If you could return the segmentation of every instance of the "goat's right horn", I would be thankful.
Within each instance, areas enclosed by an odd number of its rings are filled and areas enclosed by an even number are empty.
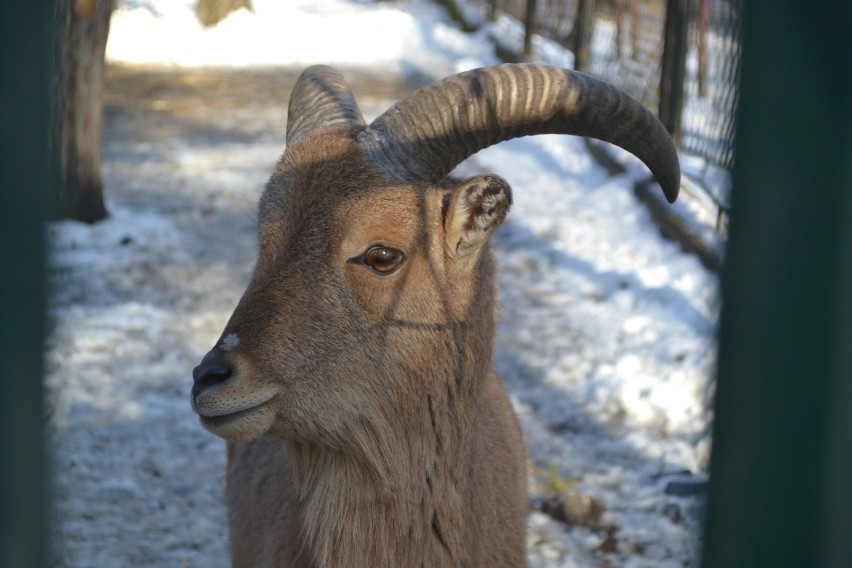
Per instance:
[[[294,86],[289,102],[286,137],[288,145],[317,129],[338,126],[350,128],[355,132],[361,130],[366,126],[361,113],[348,85],[339,72],[329,66],[315,65],[304,70]]]
[[[600,80],[575,71],[537,64],[506,64],[460,73],[421,89],[399,102],[379,117],[358,136],[373,159],[389,172],[407,181],[423,180],[433,182],[443,178],[459,163],[477,151],[502,141],[521,136],[550,133],[578,135],[600,139],[618,145],[640,158],[653,173],[671,203],[679,193],[680,173],[676,149],[666,129],[654,115],[640,103],[619,89]]]

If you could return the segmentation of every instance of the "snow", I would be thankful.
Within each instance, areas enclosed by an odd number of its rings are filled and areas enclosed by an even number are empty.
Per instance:
[[[680,477],[700,481],[706,473],[709,438],[708,396],[716,355],[717,279],[694,258],[664,239],[633,195],[632,184],[648,175],[639,162],[629,158],[627,173],[613,178],[594,162],[581,139],[554,135],[511,140],[476,154],[456,169],[461,176],[490,170],[506,177],[514,189],[514,206],[494,240],[500,275],[500,318],[496,368],[505,381],[525,431],[533,469],[533,502],[543,497],[548,474],[605,503],[601,527],[568,526],[536,510],[529,517],[529,561],[533,567],[615,566],[658,567],[695,565],[700,498],[668,495],[665,484]],[[192,369],[216,340],[247,282],[255,256],[253,208],[282,147],[268,133],[242,143],[162,139],[153,144],[129,139],[106,139],[104,169],[110,219],[93,226],[64,221],[50,224],[53,330],[46,359],[55,491],[54,553],[61,566],[226,566],[226,512],[222,501],[225,444],[199,427],[188,403]],[[321,63],[397,73],[416,72],[436,77],[496,61],[487,29],[469,35],[460,31],[437,5],[426,1],[253,0],[254,12],[238,11],[210,30],[198,26],[189,0],[126,0],[114,15],[106,57],[112,62],[183,68],[203,66],[268,67]],[[269,123],[268,130],[277,136],[285,125]],[[384,109],[364,107],[369,118]]]
[[[416,69],[444,75],[478,66],[490,50],[485,42],[474,42],[447,22],[447,18],[437,4],[416,1],[403,3],[335,0],[309,1],[252,0],[253,11],[239,10],[213,28],[205,30],[196,19],[192,10],[194,0],[127,2],[127,7],[116,12],[112,20],[107,52],[107,60],[183,67],[204,66],[305,66],[318,62],[341,66],[376,66],[400,73],[412,66]]]
[[[221,351],[227,352],[233,349],[239,345],[239,336],[235,333],[230,333],[222,339],[220,347]]]

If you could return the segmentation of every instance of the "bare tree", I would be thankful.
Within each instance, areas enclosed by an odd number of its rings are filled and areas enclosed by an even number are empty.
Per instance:
[[[57,215],[62,218],[70,218],[92,223],[107,217],[107,212],[104,203],[101,170],[102,89],[105,51],[113,2],[109,0],[58,0],[56,4],[55,23],[58,35],[56,46],[56,124],[55,137],[58,162],[59,181],[56,199]]]

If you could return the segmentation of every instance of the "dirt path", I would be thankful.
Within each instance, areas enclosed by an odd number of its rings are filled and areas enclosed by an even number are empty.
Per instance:
[[[191,128],[202,129],[216,125],[229,128],[233,136],[265,136],[270,131],[270,119],[279,118],[283,130],[290,93],[302,69],[294,68],[261,69],[257,70],[200,68],[176,69],[136,66],[108,65],[106,72],[105,93],[106,133],[108,142],[116,135],[121,136],[131,129],[141,138],[153,139],[196,134]],[[427,84],[431,78],[416,74],[405,76],[383,74],[369,70],[340,69],[365,111],[378,102],[394,101]]]

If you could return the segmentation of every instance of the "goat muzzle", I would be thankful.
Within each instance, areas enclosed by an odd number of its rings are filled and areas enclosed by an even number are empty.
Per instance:
[[[228,380],[233,374],[233,369],[225,359],[224,355],[219,349],[214,349],[206,354],[199,365],[194,368],[193,373],[193,384],[191,395],[194,409],[197,397],[206,390],[213,387],[221,384]]]

